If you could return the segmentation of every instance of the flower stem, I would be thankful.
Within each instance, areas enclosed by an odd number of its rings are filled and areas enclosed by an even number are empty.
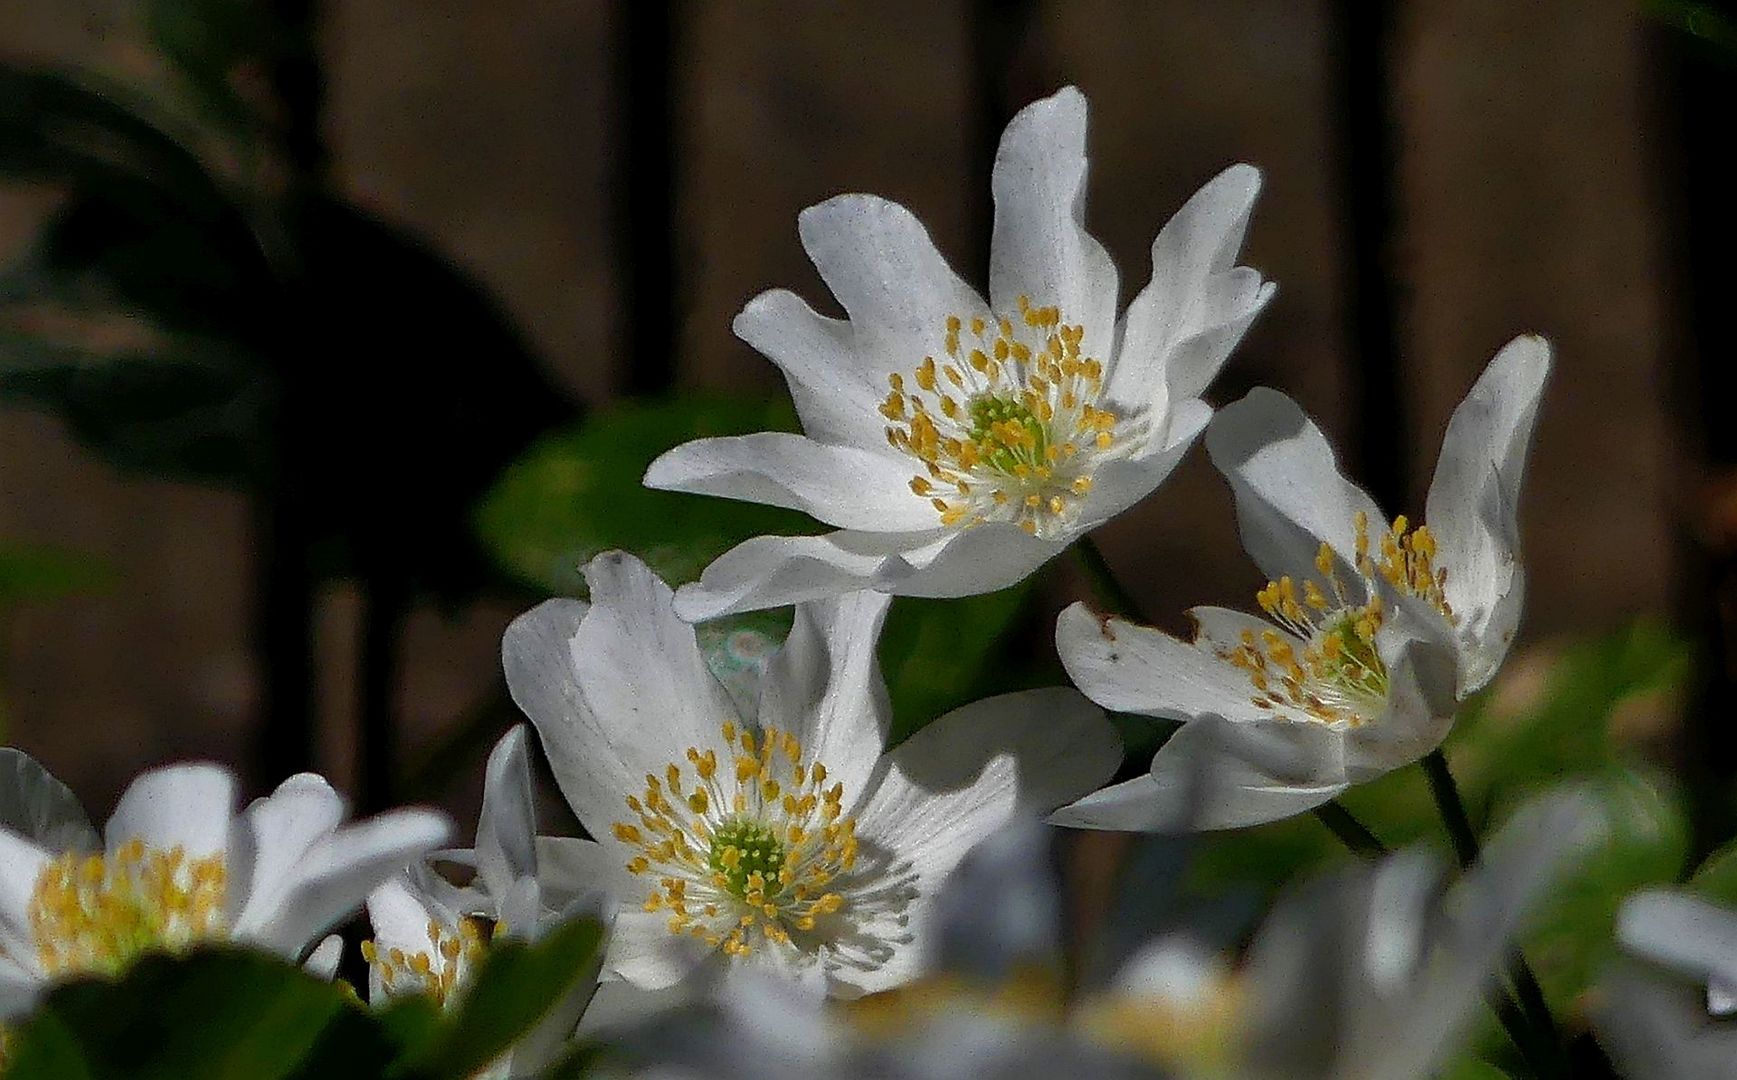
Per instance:
[[[1101,602],[1116,613],[1136,622],[1149,625],[1150,621],[1138,603],[1117,577],[1097,544],[1088,534],[1076,540],[1071,548],[1079,564],[1090,580]]]
[[[1351,852],[1365,859],[1379,858],[1389,853],[1390,849],[1366,826],[1336,799],[1315,808],[1313,813]]]
[[[1425,755],[1421,762],[1433,797],[1462,869],[1470,869],[1481,857],[1480,845],[1443,752],[1438,748]],[[1567,1066],[1560,1034],[1536,976],[1522,954],[1515,949],[1509,973],[1528,1024],[1550,1050],[1552,1072],[1566,1074]]]

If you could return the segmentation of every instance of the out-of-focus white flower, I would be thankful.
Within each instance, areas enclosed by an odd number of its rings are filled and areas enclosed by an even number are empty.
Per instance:
[[[1159,1080],[1172,1074],[1145,1061],[1099,1045],[1054,1022],[984,1009],[980,1000],[966,995],[902,1017],[894,1034],[873,1025],[853,1024],[848,1013],[822,1009],[763,976],[744,977],[744,991],[664,1011],[617,1033],[611,1041],[621,1054],[621,1073],[639,1080],[1024,1080],[1062,1076],[1071,1080]]]
[[[345,802],[320,776],[296,774],[237,815],[234,776],[214,764],[182,764],[146,771],[128,786],[100,838],[72,794],[31,758],[11,748],[0,749],[0,1018],[28,1011],[43,987],[58,977],[118,973],[143,953],[182,951],[207,942],[232,940],[300,962],[330,927],[360,907],[371,889],[448,839],[449,823],[433,810],[406,809],[347,825]],[[329,970],[337,955],[328,943],[311,965]]]
[[[593,602],[549,601],[516,620],[503,641],[505,671],[514,698],[536,726],[565,796],[615,862],[610,894],[619,899],[604,974],[646,990],[668,987],[697,974],[703,982],[745,968],[771,971],[844,997],[884,989],[918,973],[933,891],[971,846],[1020,812],[1038,812],[1083,793],[1114,770],[1120,744],[1103,713],[1071,689],[1035,690],[992,698],[955,710],[886,753],[890,709],[874,653],[889,598],[865,592],[798,607],[791,636],[766,666],[756,714],[742,717],[704,663],[692,628],[676,617],[669,588],[632,556],[608,552],[584,568]]]
[[[1737,1028],[1732,1025],[1737,1009],[1737,913],[1686,893],[1649,889],[1628,899],[1619,913],[1616,936],[1631,960],[1615,965],[1602,981],[1594,1000],[1594,1015],[1601,1039],[1626,1076],[1668,1077],[1672,1080],[1729,1080],[1737,1075]]]
[[[1322,433],[1289,398],[1260,388],[1215,416],[1207,435],[1208,450],[1234,491],[1244,547],[1271,580],[1257,595],[1262,616],[1208,606],[1191,610],[1198,632],[1193,643],[1073,605],[1057,621],[1057,647],[1072,679],[1088,696],[1109,709],[1188,721],[1156,755],[1149,774],[1096,793],[1056,814],[1057,823],[1097,829],[1239,828],[1318,807],[1346,789],[1416,760],[1441,744],[1462,698],[1490,681],[1512,642],[1522,605],[1517,505],[1530,439],[1551,353],[1543,339],[1527,336],[1512,341],[1496,356],[1450,420],[1427,502],[1427,524],[1386,520],[1369,496],[1344,478]]]
[[[886,1023],[860,1009],[822,1011],[774,986],[668,1012],[621,1032],[618,1042],[639,1076],[772,1080],[782,1076],[852,1079],[1067,1076],[1098,1080],[1170,1077],[1311,1080],[1424,1080],[1451,1060],[1525,915],[1596,833],[1599,821],[1591,800],[1574,793],[1548,797],[1522,808],[1462,880],[1445,888],[1442,865],[1423,853],[1404,853],[1320,879],[1279,901],[1240,967],[1178,931],[1137,952],[1104,989],[1084,987],[1072,1010],[1023,1008],[970,981],[940,980]],[[1008,969],[1027,952],[1028,936],[978,937],[982,948],[1006,947],[999,957],[973,950],[971,970]],[[1025,865],[1024,887],[1044,887],[1052,872],[1019,855],[1012,840],[990,860],[1005,871]]]
[[[902,595],[958,597],[1015,584],[1078,537],[1144,498],[1166,477],[1203,428],[1211,411],[1200,396],[1275,289],[1251,269],[1234,265],[1261,180],[1253,167],[1236,165],[1204,186],[1160,232],[1152,248],[1153,278],[1118,320],[1118,274],[1108,255],[1084,227],[1087,101],[1071,86],[1022,110],[1007,126],[994,167],[995,218],[987,303],[949,268],[916,218],[902,206],[868,195],[842,195],[804,211],[798,222],[803,245],[849,320],[826,319],[787,290],[764,292],[737,315],[734,331],[782,368],[806,434],[767,433],[692,441],[653,461],[644,481],[651,487],[728,497],[799,509],[839,530],[821,537],[754,537],[724,555],[678,594],[677,610],[691,621],[866,589]]]
[[[444,1008],[464,989],[491,942],[505,939],[535,942],[553,928],[573,918],[600,914],[605,901],[595,885],[609,876],[600,846],[587,840],[537,837],[525,728],[520,725],[501,738],[488,759],[475,847],[469,851],[439,853],[440,861],[472,865],[477,875],[472,886],[456,889],[427,864],[413,866],[372,891],[366,905],[375,936],[362,945],[369,968],[369,1000],[376,1004],[398,995],[427,994]],[[525,1075],[550,1063],[571,1034],[595,989],[595,973],[580,980],[485,1076]]]
[[[1085,1011],[1086,1026],[1105,1037],[1196,1074],[1295,1080],[1422,1080],[1446,1063],[1495,976],[1526,913],[1597,836],[1600,818],[1592,800],[1577,792],[1543,798],[1521,809],[1488,846],[1481,861],[1451,888],[1443,888],[1443,866],[1428,852],[1408,852],[1353,867],[1309,884],[1281,901],[1258,932],[1244,964],[1234,971],[1171,939],[1143,952],[1126,966],[1114,993]]]

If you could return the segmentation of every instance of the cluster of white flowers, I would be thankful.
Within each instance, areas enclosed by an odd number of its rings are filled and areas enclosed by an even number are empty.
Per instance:
[[[1287,396],[1263,388],[1216,412],[1202,397],[1275,288],[1237,260],[1261,176],[1240,164],[1209,181],[1156,236],[1150,282],[1119,312],[1117,269],[1084,225],[1087,102],[1071,88],[1025,108],[1008,126],[993,168],[995,214],[987,298],[953,273],[909,211],[868,195],[840,195],[801,214],[800,240],[848,318],[826,318],[785,290],[749,301],[734,329],[783,371],[805,432],[704,439],[668,450],[644,477],[651,487],[799,508],[835,531],[749,539],[676,590],[630,553],[607,552],[583,567],[589,600],[551,599],[511,623],[501,649],[507,683],[589,841],[537,835],[528,728],[510,731],[491,755],[474,847],[445,852],[446,819],[412,809],[345,826],[343,801],[317,776],[296,776],[237,816],[231,776],[206,764],[156,769],[133,783],[99,839],[64,786],[15,750],[0,759],[0,1019],[24,1016],[53,979],[118,972],[138,955],[225,940],[252,944],[330,975],[339,957],[329,929],[366,903],[369,1000],[414,994],[455,1001],[494,940],[537,941],[570,918],[596,918],[607,930],[596,969],[491,1071],[531,1076],[581,1030],[617,1040],[622,1074],[718,1076],[1054,1076],[1423,1077],[1441,1067],[1496,980],[1531,902],[1600,825],[1586,798],[1562,795],[1524,808],[1450,890],[1443,869],[1416,852],[1358,865],[1297,892],[1275,909],[1239,964],[1180,932],[1148,943],[1039,1024],[971,997],[906,995],[892,1040],[871,1021],[884,990],[937,986],[937,970],[1016,969],[1063,911],[1035,824],[1162,833],[1243,827],[1327,807],[1345,790],[1435,753],[1465,698],[1492,681],[1521,618],[1518,499],[1551,349],[1528,335],[1501,349],[1449,422],[1422,519],[1391,518],[1340,472],[1325,436]],[[1210,458],[1232,488],[1245,549],[1267,579],[1252,611],[1195,607],[1192,642],[1079,603],[1059,615],[1054,642],[1074,688],[1023,689],[953,709],[897,744],[876,650],[893,597],[959,598],[1011,586],[1151,493],[1203,434]],[[1664,895],[1635,898],[1623,922],[1624,944],[1701,986],[1680,1003],[1632,972],[1613,983],[1604,1008],[1635,1075],[1733,1076],[1729,1034],[1705,1029],[1737,1002],[1737,917]],[[694,622],[792,604],[790,636],[744,681],[720,682],[695,636]],[[1113,785],[1123,746],[1105,710],[1182,722],[1145,771]]]

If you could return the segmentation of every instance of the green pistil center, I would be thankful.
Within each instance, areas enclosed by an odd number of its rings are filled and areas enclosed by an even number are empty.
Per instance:
[[[1015,474],[1020,466],[1034,468],[1045,463],[1049,440],[1048,428],[1026,404],[1016,399],[981,393],[969,400],[968,407],[971,424],[969,438],[982,448],[985,462],[1002,473]]]
[[[739,899],[746,899],[751,875],[758,873],[767,883],[775,883],[786,859],[785,846],[771,828],[761,822],[732,818],[722,823],[714,830],[708,855],[708,866],[725,877],[728,891]]]
[[[1367,638],[1360,627],[1358,613],[1347,613],[1331,624],[1323,638],[1323,644],[1330,640],[1333,646],[1325,651],[1324,665],[1329,674],[1328,681],[1342,690],[1363,694],[1386,694],[1388,677],[1385,666],[1372,640]]]

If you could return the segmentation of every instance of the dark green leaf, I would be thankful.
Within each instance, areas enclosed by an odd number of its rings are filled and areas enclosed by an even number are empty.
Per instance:
[[[117,981],[89,980],[66,984],[50,992],[34,1015],[14,1032],[9,1080],[70,1077],[114,1080],[274,1080],[297,1075],[299,1064],[315,1047],[338,1032],[346,1034],[346,1045],[332,1047],[331,1061],[351,1063],[321,1075],[334,1079],[376,1077],[385,1060],[378,1030],[343,990],[272,957],[242,950],[212,949],[183,958],[155,957],[142,960]]]
[[[146,114],[148,107],[122,86],[96,84],[87,74],[50,70],[33,70],[0,63],[0,174],[32,181],[70,184],[76,189],[125,201],[147,192],[199,220],[218,212],[225,201],[195,154]]]
[[[671,584],[694,580],[710,561],[738,542],[755,535],[814,533],[817,525],[801,513],[744,502],[650,490],[640,483],[647,465],[659,454],[693,438],[789,429],[794,420],[788,405],[686,397],[655,401],[623,402],[588,418],[583,424],[540,440],[502,475],[479,509],[476,520],[484,544],[503,568],[540,590],[570,595],[584,594],[577,568],[601,551],[619,547],[640,556]]]
[[[249,0],[143,0],[142,9],[146,30],[162,53],[183,78],[205,116],[231,133],[251,134],[260,124],[254,108],[237,90],[238,76],[244,67],[257,68],[277,60],[296,44],[274,17],[271,6]]]
[[[463,1080],[497,1059],[526,1034],[580,981],[595,978],[594,962],[601,937],[601,926],[588,920],[574,920],[561,926],[535,945],[506,940],[491,947],[465,993],[441,1026],[441,1032],[400,1065],[398,1073],[448,1080]]]
[[[998,592],[957,599],[898,598],[893,603],[879,647],[879,656],[892,700],[894,721],[890,742],[897,743],[940,715],[989,693],[1038,685],[1021,680],[1009,664],[995,662],[1004,656],[1007,639],[1034,592],[1034,576]]]
[[[60,417],[77,437],[118,467],[154,475],[243,488],[250,482],[259,454],[258,441],[267,389],[247,366],[213,342],[165,342],[163,351],[108,354],[0,333],[0,402],[29,406]]]

